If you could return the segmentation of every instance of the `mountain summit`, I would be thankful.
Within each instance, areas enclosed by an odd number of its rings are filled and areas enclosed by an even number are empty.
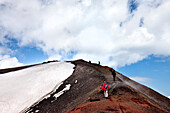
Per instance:
[[[116,77],[114,82],[113,77],[109,67],[89,62],[82,60],[75,60],[77,61],[61,62],[56,61],[54,62],[46,62],[42,64],[34,65],[30,66],[13,68],[0,70],[0,97],[0,108],[2,113],[15,113],[19,112],[34,113],[91,113],[99,113],[104,112],[108,113],[113,112],[118,113],[122,113],[126,112],[131,113],[166,113],[170,112],[170,99],[149,88],[134,81],[125,76],[118,72],[116,72]],[[109,84],[109,98],[104,98],[102,89],[102,85],[104,80]]]

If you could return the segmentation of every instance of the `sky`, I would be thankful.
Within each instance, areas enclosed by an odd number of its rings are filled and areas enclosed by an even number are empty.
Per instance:
[[[40,63],[50,60],[70,60],[83,59],[89,61],[96,62],[100,61],[102,65],[110,66],[125,75],[136,81],[154,89],[165,96],[170,96],[170,81],[170,31],[169,33],[170,25],[170,0],[68,0],[0,0],[0,69],[31,64]]]

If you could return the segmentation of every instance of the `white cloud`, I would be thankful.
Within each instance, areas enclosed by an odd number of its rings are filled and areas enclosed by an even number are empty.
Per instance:
[[[60,56],[55,58],[63,58],[69,59],[66,55],[71,51],[76,51],[76,55],[73,56],[73,59],[82,58],[86,60],[94,60],[96,63],[99,59],[103,63],[114,67],[128,65],[137,62],[146,58],[150,55],[157,55],[170,56],[170,31],[169,33],[170,25],[170,16],[169,14],[170,10],[169,6],[170,2],[169,0],[160,1],[162,0],[143,0],[137,0],[138,6],[136,11],[130,14],[128,8],[128,0],[109,0],[105,1],[91,0],[64,0],[60,1],[56,0],[28,0],[30,1],[22,0],[1,0],[0,5],[0,13],[1,17],[0,20],[0,39],[1,43],[5,41],[4,36],[10,34],[14,38],[18,40],[21,47],[26,45],[32,44],[38,47],[42,48],[43,51],[49,55],[49,59],[54,58],[55,55]],[[139,27],[141,17],[144,23],[142,27]],[[119,26],[122,21],[122,27]]]
[[[167,97],[170,99],[170,96]]]
[[[54,60],[61,59],[62,56],[57,54],[56,54],[52,56],[51,56],[47,59],[46,60],[46,61],[50,61]]]
[[[11,68],[12,67],[23,66],[23,64],[19,62],[17,58],[16,57],[12,57],[8,54],[13,54],[13,51],[10,49],[4,46],[0,46],[0,69]],[[8,41],[7,39],[6,41]]]
[[[3,55],[5,56],[0,55],[0,69],[3,69],[12,67],[23,66],[23,65],[21,62],[20,64],[16,57],[11,57],[8,55]]]
[[[130,77],[130,79],[140,82],[142,82],[146,83],[151,81],[153,79],[146,77],[141,77],[135,76],[137,77]]]

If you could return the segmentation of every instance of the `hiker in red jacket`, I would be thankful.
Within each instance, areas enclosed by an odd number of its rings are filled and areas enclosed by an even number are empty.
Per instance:
[[[104,92],[104,97],[107,98],[108,96],[108,92],[109,86],[106,82],[105,80],[102,87],[102,89]]]

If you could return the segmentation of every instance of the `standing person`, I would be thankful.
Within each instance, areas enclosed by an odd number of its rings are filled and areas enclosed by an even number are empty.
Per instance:
[[[115,70],[111,69],[110,70],[111,72],[113,77],[113,81],[115,81],[116,74]]]
[[[102,87],[102,89],[104,92],[104,97],[107,98],[108,98],[108,92],[109,86],[106,82],[105,80]]]

